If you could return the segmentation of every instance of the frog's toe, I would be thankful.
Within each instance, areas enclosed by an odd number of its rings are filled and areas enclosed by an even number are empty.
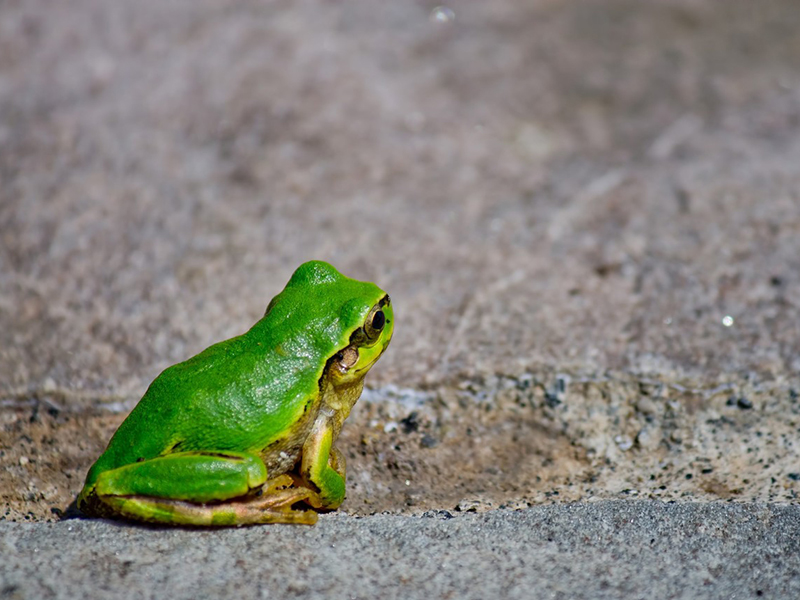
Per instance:
[[[265,490],[264,494],[243,501],[239,504],[264,509],[284,507],[290,507],[295,504],[306,500],[314,493],[307,488],[301,487],[287,487],[283,488]]]
[[[318,515],[313,509],[303,510],[292,508],[295,504],[307,500],[312,491],[307,489],[290,487],[240,502],[230,503],[218,514],[217,523],[224,524],[240,525],[262,523],[292,523],[313,525],[317,520]]]
[[[261,494],[265,495],[269,495],[291,487],[295,484],[295,480],[290,474],[283,474],[268,480],[264,483],[261,490]]]

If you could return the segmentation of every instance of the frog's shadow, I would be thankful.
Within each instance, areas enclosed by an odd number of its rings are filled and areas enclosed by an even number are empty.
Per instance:
[[[77,507],[77,498],[75,498],[68,506],[64,511],[59,511],[59,521],[64,521],[76,519],[85,519],[86,517]]]

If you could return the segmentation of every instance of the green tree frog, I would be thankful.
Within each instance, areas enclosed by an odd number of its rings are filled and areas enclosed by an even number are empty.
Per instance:
[[[158,376],[109,442],[107,449],[91,467],[77,501],[78,509],[90,516],[121,518],[154,523],[199,526],[243,525],[261,523],[315,523],[317,512],[301,508],[336,509],[345,497],[345,459],[334,445],[343,423],[362,392],[365,375],[389,345],[393,330],[393,312],[389,296],[374,284],[350,279],[325,262],[313,261],[299,266],[282,292],[272,299],[263,318],[243,335],[213,345],[187,361],[169,367]]]

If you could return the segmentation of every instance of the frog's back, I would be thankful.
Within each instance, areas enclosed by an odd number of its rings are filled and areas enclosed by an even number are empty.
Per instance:
[[[294,353],[287,353],[283,346],[253,341],[246,334],[214,345],[184,362],[169,367],[155,379],[143,397],[114,435],[106,451],[95,466],[98,472],[171,452],[199,450],[208,451],[259,451],[273,441],[312,406],[318,395],[318,362]]]

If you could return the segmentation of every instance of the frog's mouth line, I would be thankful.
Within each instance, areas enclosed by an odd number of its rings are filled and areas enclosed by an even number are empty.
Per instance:
[[[391,340],[391,336],[382,346],[381,351],[375,355],[375,357],[367,364],[361,367],[354,370],[354,373],[360,373],[366,371],[372,367],[379,359],[383,354],[387,348]]]
[[[378,359],[381,355],[379,354],[380,355],[376,356],[374,360],[360,368],[358,368],[353,371],[355,374],[359,374],[368,370],[376,363]]]
[[[360,376],[371,368],[375,364],[385,351],[391,340],[391,336],[386,342],[382,344],[381,348],[368,363],[360,367],[356,368],[355,365],[345,371],[342,371],[342,374],[348,374],[348,376]],[[329,358],[326,364],[324,371],[326,374],[331,368],[333,363],[337,360],[337,356],[343,353],[348,348],[353,346],[349,345]],[[356,345],[356,350],[360,353],[360,349]],[[320,385],[324,378],[323,376],[320,381]],[[372,346],[367,347],[368,348],[372,348]]]

